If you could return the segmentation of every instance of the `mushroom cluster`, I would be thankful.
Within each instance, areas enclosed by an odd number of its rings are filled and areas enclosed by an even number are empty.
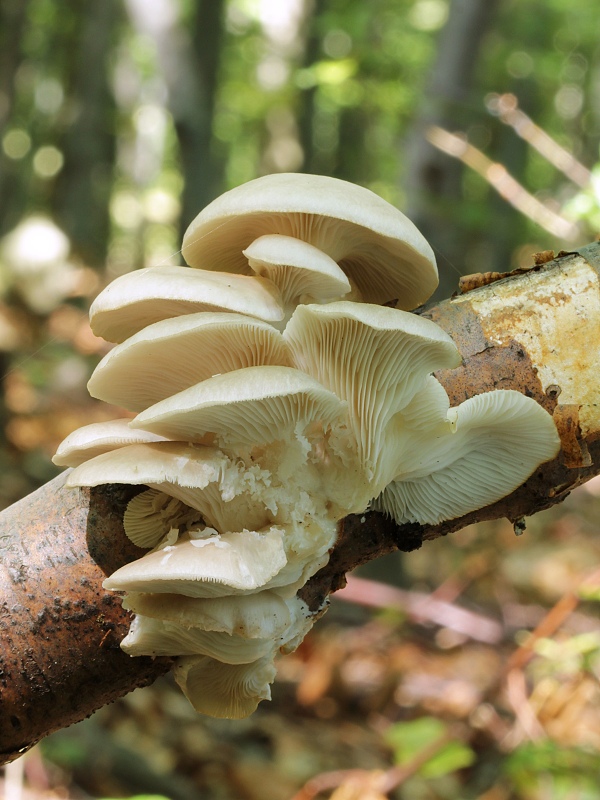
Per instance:
[[[322,175],[278,174],[256,179],[219,197],[198,215],[184,236],[183,254],[190,267],[150,267],[119,277],[97,297],[90,310],[92,331],[117,345],[98,364],[88,384],[91,395],[136,413],[136,417],[91,425],[74,432],[60,445],[54,463],[73,467],[68,485],[130,484],[145,487],[127,506],[123,526],[131,541],[150,552],[112,574],[103,586],[125,594],[124,605],[136,615],[121,648],[131,655],[176,656],[175,678],[195,708],[208,715],[236,718],[248,716],[270,692],[276,653],[294,650],[315,619],[296,593],[327,562],[341,517],[377,507],[402,522],[438,523],[503,498],[559,450],[553,419],[532,400],[514,391],[496,391],[472,398],[451,410],[446,392],[431,373],[461,363],[451,337],[431,321],[407,312],[427,299],[438,281],[435,260],[429,245],[404,215],[368,190]]]

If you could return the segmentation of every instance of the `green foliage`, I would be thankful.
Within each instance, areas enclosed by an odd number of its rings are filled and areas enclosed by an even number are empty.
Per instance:
[[[440,747],[424,764],[417,772],[421,777],[429,779],[438,778],[471,765],[475,759],[474,751],[462,742],[457,740],[447,742],[443,741],[447,734],[447,726],[441,721],[433,717],[423,717],[412,721],[393,724],[386,732],[384,738],[386,742],[393,750],[395,763],[401,766],[409,763],[419,756],[426,748],[434,747],[438,741],[442,741]]]
[[[595,800],[598,795],[598,776],[600,772],[600,758],[597,753],[575,748],[561,746],[549,740],[538,742],[529,742],[516,749],[506,760],[504,770],[507,777],[513,784],[522,797],[537,797],[540,791],[554,800],[567,800],[575,797],[579,800]]]

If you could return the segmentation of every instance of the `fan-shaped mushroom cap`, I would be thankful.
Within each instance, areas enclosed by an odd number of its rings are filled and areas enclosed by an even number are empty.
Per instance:
[[[137,485],[160,484],[176,484],[183,487],[203,488],[212,482],[219,481],[230,461],[224,454],[213,448],[190,445],[183,442],[162,441],[153,443],[132,445],[100,455],[81,464],[70,473],[67,480],[68,486],[95,486],[103,484],[115,483]]]
[[[190,656],[179,659],[174,670],[174,678],[196,711],[218,718],[243,719],[255,711],[260,701],[271,698],[270,685],[274,680],[276,672],[272,657],[265,657],[246,665],[225,665],[207,656]]]
[[[216,435],[222,447],[232,443],[250,447],[304,435],[305,429],[314,423],[323,428],[340,416],[345,406],[337,397],[308,375],[290,367],[268,366],[256,366],[218,375],[166,399],[140,413],[131,423],[134,428],[142,428],[176,439],[197,441],[209,434]]]
[[[109,341],[121,342],[148,325],[164,319],[201,311],[231,311],[249,315],[271,322],[280,321],[284,315],[279,292],[273,283],[265,279],[240,275],[228,275],[176,266],[158,266],[138,270],[121,276],[108,285],[95,299],[90,309],[90,325],[95,334]]]
[[[122,567],[105,580],[103,586],[110,590],[130,592],[174,593],[194,597],[220,597],[227,595],[253,593],[261,589],[284,568],[287,562],[283,541],[283,531],[275,526],[261,532],[244,530],[198,538],[183,537],[173,545],[168,545],[145,555],[141,558]]]
[[[123,607],[135,613],[176,623],[184,627],[200,627],[207,630],[239,635],[248,638],[274,639],[283,635],[291,624],[291,615],[287,604],[277,593],[268,590],[245,596],[227,596],[215,598],[194,598],[176,594],[129,593],[123,600]]]
[[[109,483],[150,486],[152,490],[167,494],[200,513],[208,524],[222,531],[239,530],[242,525],[260,528],[268,523],[270,517],[260,499],[261,484],[270,477],[256,465],[247,467],[241,463],[233,463],[220,451],[209,447],[189,445],[183,442],[166,441],[150,445],[136,445],[101,455],[78,466],[68,477],[67,486],[94,486]],[[157,518],[152,508],[153,499],[144,493],[145,497],[135,498],[129,503],[125,522],[127,535],[141,545],[144,522],[148,521],[148,541],[152,541],[162,526],[160,510]],[[188,512],[183,511],[180,523],[191,518]],[[163,521],[166,529],[169,518],[168,513]]]
[[[433,524],[452,519],[488,505],[509,494],[524,482],[540,464],[556,456],[561,445],[552,417],[533,400],[517,392],[498,390],[473,397],[446,412],[451,426],[444,436],[429,435],[424,425],[412,432],[412,441],[406,445],[412,456],[405,459],[402,472],[373,503],[373,508],[390,513],[399,523],[410,522]]]
[[[52,460],[58,466],[74,467],[94,457],[128,445],[165,441],[164,437],[140,429],[134,430],[128,426],[131,419],[117,419],[109,421],[90,424],[77,429],[67,436],[59,446],[55,455]]]
[[[358,466],[368,481],[368,489],[376,495],[396,474],[399,439],[406,429],[401,412],[426,385],[429,374],[436,369],[456,367],[460,362],[458,350],[449,336],[435,323],[413,314],[385,307],[341,301],[328,304],[299,306],[294,313],[284,334],[292,352],[295,365],[315,378],[347,403],[351,427],[358,446]],[[366,499],[356,490],[357,512]]]
[[[202,312],[163,320],[148,326],[115,347],[101,361],[90,378],[88,389],[92,396],[137,412],[178,392],[215,375],[246,367],[261,365],[290,365],[289,353],[280,333],[266,322],[239,314]]]
[[[294,306],[301,302],[325,302],[340,298],[351,291],[351,285],[346,275],[333,259],[316,247],[293,237],[275,234],[261,236],[255,240],[243,251],[251,268],[258,275],[269,279],[280,289],[284,306]]]
[[[435,289],[438,279],[433,251],[416,227],[397,209],[369,190],[341,180],[317,175],[279,173],[256,179],[227,192],[208,205],[194,220],[185,233],[182,252],[186,262],[192,266],[229,272],[248,273],[250,269],[242,253],[256,238],[268,234],[279,234],[296,238],[313,245],[331,257],[356,285],[366,302],[384,303],[398,298],[400,307],[408,309],[423,303]]]
[[[257,638],[251,639],[235,634],[204,630],[198,627],[185,627],[173,622],[142,616],[135,616],[127,635],[120,646],[129,656],[170,656],[203,655],[209,656],[225,664],[247,664],[273,652],[273,643],[270,639]]]

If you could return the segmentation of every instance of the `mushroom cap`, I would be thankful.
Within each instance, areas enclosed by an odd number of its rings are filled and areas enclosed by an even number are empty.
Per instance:
[[[402,418],[402,411],[426,385],[429,374],[436,369],[457,367],[460,362],[460,355],[452,339],[436,324],[420,316],[395,309],[368,304],[342,301],[323,305],[298,305],[283,335],[289,345],[295,366],[313,377],[347,404],[350,426],[357,444],[357,461],[360,472],[368,482],[362,488],[372,493],[366,501],[377,495],[395,476],[399,441],[407,427]],[[356,511],[364,510],[365,497],[356,487]],[[340,476],[350,489],[350,472]]]
[[[343,296],[351,292],[351,285],[346,275],[336,262],[321,250],[308,243],[292,237],[279,234],[263,235],[256,239],[243,251],[251,268],[257,275],[268,279],[275,283],[281,292],[284,305],[295,304],[299,302],[326,302]],[[309,298],[305,301],[301,299],[305,296]]]
[[[191,445],[184,442],[161,441],[156,443],[131,445],[100,455],[81,464],[70,473],[67,479],[67,486],[94,486],[113,483],[133,485],[166,484],[175,484],[179,486],[200,489],[220,480],[229,462],[226,456],[217,449]]]
[[[508,495],[524,482],[540,464],[556,456],[560,448],[560,440],[552,417],[532,399],[512,390],[496,390],[470,398],[446,413],[450,424],[446,433],[440,436],[426,425],[426,418],[412,433],[412,441],[407,442],[406,451],[413,456],[404,460],[404,469],[373,503],[373,508],[390,514],[398,523],[411,522],[434,524],[459,517],[490,504]],[[439,419],[439,413],[431,413],[430,420]]]
[[[248,638],[274,639],[280,636],[290,627],[291,621],[290,611],[285,601],[275,592],[267,590],[244,596],[228,596],[213,598],[193,598],[177,594],[128,593],[123,601],[124,608],[138,614],[176,623],[184,627],[200,627],[207,630],[239,635]]]
[[[310,376],[290,367],[274,366],[257,366],[237,370],[210,378],[160,402],[140,413],[131,423],[133,427],[146,429],[174,439],[195,441],[214,433],[224,448],[230,444],[253,446],[302,435],[305,429],[315,422],[325,428],[343,412],[344,406],[338,398]]]
[[[94,457],[128,445],[159,442],[164,441],[164,437],[140,429],[134,430],[128,426],[131,419],[118,419],[90,424],[77,429],[67,436],[59,446],[52,462],[58,466],[75,467]]]
[[[432,249],[413,223],[394,207],[368,189],[338,179],[316,175],[279,173],[258,178],[225,193],[208,205],[192,222],[184,235],[182,252],[187,263],[194,267],[246,274],[251,270],[242,253],[259,235],[278,234],[294,237],[317,247],[333,259],[356,285],[366,302],[384,303],[397,299],[400,307],[407,309],[420,305],[432,294],[439,280]]]
[[[226,595],[249,594],[260,590],[285,567],[287,561],[284,549],[282,531],[275,526],[264,531],[258,532],[246,530],[199,538],[182,537],[175,544],[150,552],[139,559],[123,566],[103,582],[104,588],[115,591],[181,594],[190,597],[221,597]]]
[[[132,485],[146,485],[154,492],[167,495],[186,505],[184,509],[171,506],[163,510],[161,499],[144,492],[128,504],[124,521],[126,533],[138,546],[148,546],[169,530],[172,524],[177,526],[198,517],[197,511],[209,525],[222,531],[239,530],[242,525],[260,528],[267,524],[270,518],[258,495],[267,475],[256,465],[247,467],[242,463],[233,463],[220,451],[210,447],[190,445],[184,442],[165,441],[155,444],[126,447],[101,455],[78,466],[68,477],[67,486],[94,486],[109,483]]]
[[[245,638],[237,634],[203,630],[199,627],[185,627],[177,623],[138,615],[134,619],[127,635],[121,643],[121,647],[129,656],[170,656],[203,655],[209,656],[225,664],[247,664],[269,654],[273,649],[272,640],[261,638]]]
[[[270,685],[275,679],[276,672],[272,656],[262,658],[247,665],[225,665],[207,656],[190,656],[179,658],[174,670],[174,678],[196,711],[217,718],[242,719],[253,713],[261,700],[271,699]]]
[[[279,290],[267,279],[242,275],[228,275],[176,266],[156,266],[142,269],[120,276],[108,285],[96,298],[90,308],[90,324],[94,334],[112,342],[121,342],[148,325],[164,319],[201,311],[234,311],[272,322],[282,320],[284,315]]]
[[[240,314],[212,312],[201,312],[163,320],[148,326],[115,347],[101,360],[89,380],[88,389],[92,396],[137,412],[212,376],[245,367],[261,365],[291,365],[286,345],[280,333],[266,322]]]

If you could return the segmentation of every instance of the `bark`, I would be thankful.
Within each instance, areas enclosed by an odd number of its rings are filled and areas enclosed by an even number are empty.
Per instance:
[[[455,340],[464,358],[461,367],[437,373],[454,405],[475,394],[499,388],[516,389],[532,397],[554,417],[561,436],[562,449],[557,459],[540,466],[526,483],[509,496],[485,508],[433,527],[414,524],[398,526],[374,512],[347,518],[341,523],[339,537],[328,564],[303,588],[302,595],[313,609],[318,609],[329,594],[344,585],[346,571],[394,549],[409,551],[435,538],[481,520],[506,517],[521,527],[523,518],[563,500],[574,487],[600,472],[600,383],[588,343],[600,341],[600,242],[572,254],[561,254],[558,259],[506,276],[476,276],[462,284],[468,291],[419,312],[439,323]],[[137,489],[117,486],[101,487],[92,491],[64,489],[62,476],[0,514],[0,763],[11,760],[45,735],[89,715],[92,711],[167,671],[169,659],[128,658],[118,648],[128,628],[129,618],[116,597],[101,590],[102,577],[141,552],[126,541],[121,522],[124,506]]]

